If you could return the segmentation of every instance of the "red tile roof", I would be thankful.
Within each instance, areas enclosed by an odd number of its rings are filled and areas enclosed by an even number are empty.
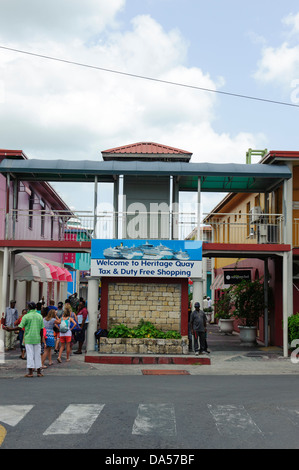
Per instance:
[[[16,150],[4,149],[0,149],[0,157],[5,157],[3,158],[9,157],[18,158],[27,159],[27,157],[22,150]]]
[[[108,150],[102,151],[102,154],[160,154],[165,154],[192,155],[192,153],[187,151],[176,148],[171,147],[164,145],[151,142],[141,142],[119,147],[113,148]]]

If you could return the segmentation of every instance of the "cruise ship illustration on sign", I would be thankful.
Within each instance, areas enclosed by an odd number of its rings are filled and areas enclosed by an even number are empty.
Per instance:
[[[161,244],[157,246],[147,242],[138,246],[133,246],[131,247],[120,245],[114,247],[110,247],[103,250],[103,254],[105,258],[112,259],[119,259],[136,260],[140,259],[153,260],[188,260],[190,257],[187,251],[180,250],[178,251],[173,250],[170,248]]]

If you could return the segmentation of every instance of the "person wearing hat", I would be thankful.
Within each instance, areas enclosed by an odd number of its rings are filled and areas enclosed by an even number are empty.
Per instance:
[[[194,336],[194,342],[195,354],[197,355],[204,352],[209,353],[207,349],[206,334],[207,327],[206,326],[206,316],[204,312],[200,308],[200,302],[195,302],[194,306],[195,310],[191,313],[190,323],[191,331]]]
[[[10,301],[10,306],[6,308],[5,312],[5,316],[4,325],[8,327],[14,327],[16,322],[18,318],[18,312],[16,308],[15,309],[16,303],[15,299]],[[6,331],[5,336],[5,341],[6,351],[11,350],[15,348],[15,344],[16,336],[13,331]]]
[[[26,315],[24,315],[19,325],[13,328],[4,326],[4,329],[8,331],[16,331],[25,328],[24,335],[24,341],[26,350],[27,362],[28,374],[25,375],[25,377],[33,377],[33,371],[36,370],[38,378],[43,376],[41,369],[42,366],[41,361],[41,342],[43,338],[43,334],[44,324],[42,315],[36,311],[36,304],[33,302],[28,302],[28,311]]]

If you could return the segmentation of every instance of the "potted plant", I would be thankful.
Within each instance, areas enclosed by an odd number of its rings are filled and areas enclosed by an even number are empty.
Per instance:
[[[231,313],[232,304],[231,291],[231,287],[222,291],[221,297],[217,300],[216,305],[216,309],[215,317],[219,319],[219,323],[220,331],[226,334],[232,334],[233,330],[233,325],[234,319]]]
[[[240,320],[241,324],[239,325],[241,342],[247,345],[252,345],[256,344],[256,335],[258,320],[263,316],[265,304],[264,299],[264,286],[260,279],[253,281],[248,281],[244,280],[232,287],[232,296],[235,308],[234,316]]]

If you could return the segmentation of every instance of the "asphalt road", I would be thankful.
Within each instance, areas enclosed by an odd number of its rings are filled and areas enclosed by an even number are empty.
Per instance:
[[[299,406],[298,402],[299,384],[298,375],[238,376],[203,375],[171,376],[79,376],[52,376],[50,380],[43,378],[4,378],[0,379],[0,437],[0,449],[106,449],[100,454],[103,460],[113,450],[113,456],[136,454],[143,449],[167,452],[172,455],[176,451],[192,454],[200,449],[298,449]]]

